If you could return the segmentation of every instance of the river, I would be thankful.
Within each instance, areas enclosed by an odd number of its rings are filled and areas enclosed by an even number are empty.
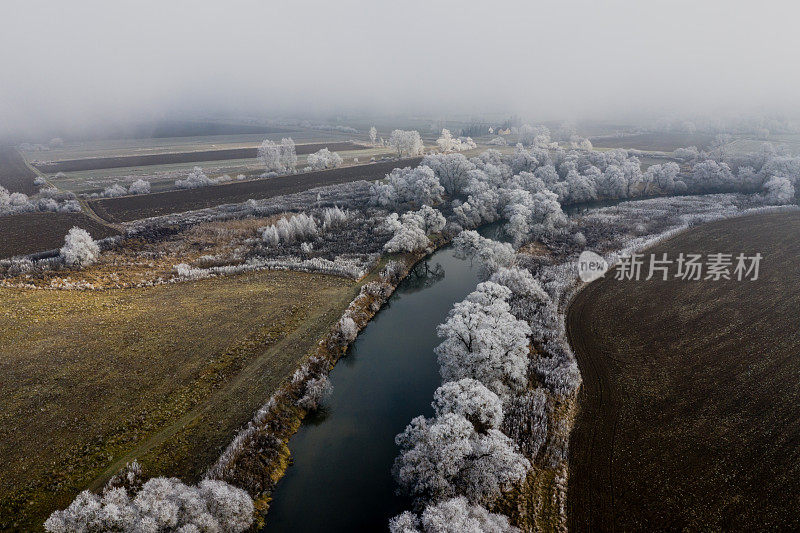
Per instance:
[[[454,304],[473,291],[478,282],[477,273],[469,261],[456,258],[450,245],[437,251],[420,263],[399,286],[387,304],[361,332],[346,356],[341,359],[329,376],[334,390],[319,412],[308,417],[289,445],[294,462],[276,487],[263,532],[308,531],[345,532],[386,530],[389,518],[410,508],[410,500],[395,494],[397,486],[391,475],[391,466],[399,451],[393,440],[416,415],[433,415],[431,404],[433,393],[440,383],[437,360],[433,350],[440,342],[435,331]],[[479,231],[485,236],[498,239],[499,225],[489,225]]]

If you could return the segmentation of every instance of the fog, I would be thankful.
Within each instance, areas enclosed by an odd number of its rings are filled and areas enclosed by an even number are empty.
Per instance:
[[[800,36],[795,27],[800,8],[790,4],[739,1],[599,2],[486,1],[482,2],[275,1],[113,2],[104,1],[4,1],[0,93],[0,134],[20,136],[55,130],[67,131],[88,125],[146,120],[172,114],[204,115],[325,116],[348,113],[454,115],[517,114],[531,120],[595,118],[625,120],[669,114],[779,112],[793,113],[798,103]]]

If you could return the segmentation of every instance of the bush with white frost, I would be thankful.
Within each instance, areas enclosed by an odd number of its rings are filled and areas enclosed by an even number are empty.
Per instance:
[[[307,161],[312,170],[323,170],[337,168],[343,163],[343,159],[338,153],[329,151],[329,148],[324,148],[316,152],[308,155]]]
[[[480,506],[470,504],[465,497],[457,497],[434,504],[429,505],[419,517],[410,512],[405,512],[391,519],[389,523],[390,533],[514,533],[520,531],[511,525],[505,516],[493,513]]]
[[[298,401],[298,405],[302,408],[311,411],[318,409],[323,399],[331,394],[332,390],[332,386],[327,375],[323,375],[309,380],[306,382],[304,395]]]
[[[129,189],[129,193],[134,195],[143,194],[148,194],[151,190],[151,186],[150,182],[142,179],[137,179],[130,185]]]
[[[218,184],[219,180],[210,178],[206,175],[202,168],[195,166],[186,179],[179,179],[175,181],[175,186],[180,189],[194,189]]]
[[[65,242],[60,251],[60,255],[66,265],[71,266],[84,267],[96,262],[100,254],[100,249],[98,245],[87,231],[77,227],[73,227],[68,233],[65,238]]]
[[[189,486],[174,478],[152,478],[142,485],[139,490],[131,492],[124,487],[109,488],[100,496],[87,491],[80,493],[67,509],[53,512],[44,525],[46,531],[53,533],[116,531],[134,532],[143,531],[178,531],[185,532],[214,531],[232,533],[246,531],[253,523],[254,504],[247,493],[222,481],[204,480],[196,486]]]

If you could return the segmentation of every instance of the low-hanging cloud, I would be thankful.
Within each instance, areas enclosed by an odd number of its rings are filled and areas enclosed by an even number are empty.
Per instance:
[[[800,37],[793,27],[800,9],[794,5],[735,1],[677,2],[410,1],[395,3],[368,1],[191,1],[12,1],[4,3],[5,26],[1,33],[0,134],[19,135],[105,123],[147,120],[169,113],[330,114],[355,111],[448,114],[516,113],[535,119],[584,118],[734,110],[792,111],[797,106],[796,85],[800,77],[796,66]]]

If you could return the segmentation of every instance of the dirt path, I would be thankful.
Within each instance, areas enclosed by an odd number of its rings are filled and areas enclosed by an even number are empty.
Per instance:
[[[657,246],[652,251],[674,259],[678,253],[762,253],[758,281],[619,281],[609,278],[595,282],[578,295],[568,310],[566,330],[584,378],[579,414],[571,437],[568,500],[568,524],[571,531],[711,530],[800,530],[800,519],[796,512],[800,491],[800,338],[796,313],[800,306],[800,241],[800,214],[795,212],[746,217],[703,225]]]

